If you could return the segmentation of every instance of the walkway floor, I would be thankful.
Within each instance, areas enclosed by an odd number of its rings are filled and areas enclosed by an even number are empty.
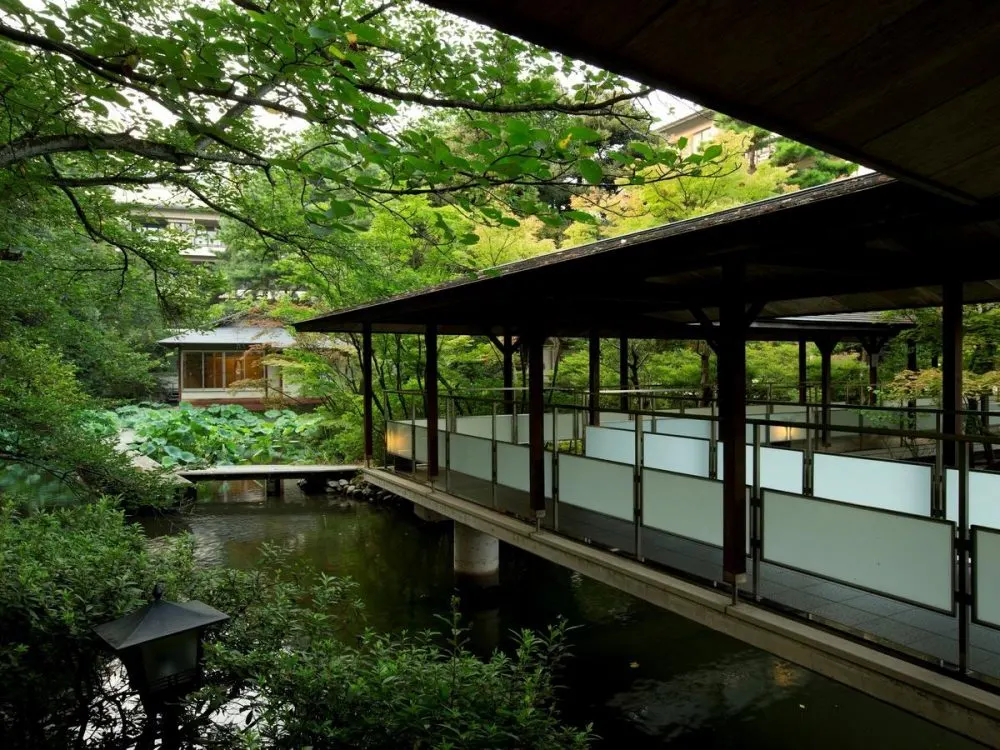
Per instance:
[[[761,563],[758,593],[764,603],[825,626],[939,665],[958,665],[958,618],[770,563]],[[717,583],[722,569],[722,548],[643,527],[641,542],[643,559],[704,581]],[[636,543],[634,524],[562,503],[556,519],[549,499],[544,526],[571,537],[634,555]],[[490,482],[453,472],[448,479],[448,493],[525,518],[531,518],[527,492],[499,486],[494,499]],[[1000,685],[1000,630],[971,624],[969,667],[989,681]],[[426,482],[426,474],[419,472],[413,477]],[[436,484],[443,490],[446,479],[442,476]],[[752,577],[743,590],[753,591]]]

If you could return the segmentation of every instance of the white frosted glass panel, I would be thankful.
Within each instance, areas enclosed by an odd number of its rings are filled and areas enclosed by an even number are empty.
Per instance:
[[[869,507],[927,516],[930,512],[930,494],[931,466],[825,454],[814,455],[814,482],[813,491],[815,496]]]
[[[411,458],[412,447],[411,444],[411,428],[409,423],[392,422],[388,422],[386,427],[387,435],[387,448],[389,453],[400,457]]]
[[[558,414],[557,429],[558,440],[569,440],[574,438],[574,420],[577,419],[577,414],[573,412],[566,412]],[[546,441],[553,441],[553,414],[544,414],[543,421],[544,437]]]
[[[711,435],[711,420],[706,420],[675,418],[671,417],[665,418],[658,417],[655,421],[655,430],[657,434],[709,439]]]
[[[703,477],[708,477],[709,441],[664,435],[647,434],[644,440],[644,466],[649,468],[676,472]]]
[[[611,463],[562,453],[559,459],[559,502],[568,504],[628,521],[633,521],[633,467],[618,463]]]
[[[611,428],[586,426],[585,455],[589,457],[618,462],[634,465],[635,449],[635,432]]]
[[[763,549],[764,559],[943,610],[952,610],[953,526],[946,522],[888,513],[878,510],[808,498],[798,495],[766,491],[763,495]]]
[[[490,439],[492,435],[492,425],[493,419],[492,415],[477,415],[475,416],[465,416],[456,418],[455,423],[457,433]],[[501,423],[505,421],[509,423],[510,419],[510,415],[497,415],[497,432],[500,433]]]
[[[974,525],[1000,529],[1000,474],[977,471],[969,471],[969,526]],[[946,516],[950,521],[958,522],[958,471],[954,469],[946,469]]]
[[[454,471],[490,481],[492,478],[492,456],[491,441],[480,438],[456,434],[452,434],[450,438],[449,455],[449,468]]]
[[[528,446],[497,443],[497,471],[498,483],[527,492],[530,491],[529,470],[529,451]]]
[[[760,482],[762,488],[794,493],[802,493],[803,465],[803,454],[799,450],[762,447],[760,452],[761,462]],[[745,447],[746,455],[746,485],[753,486],[753,467],[754,453],[752,444]],[[724,445],[718,444],[718,477],[721,481],[724,477]]]
[[[419,426],[415,430],[415,439],[416,443],[415,458],[418,463],[427,461],[427,428]]]
[[[643,525],[718,546],[722,546],[723,534],[723,499],[721,482],[689,476],[645,469],[643,473]]]
[[[1000,533],[978,529],[974,533],[976,574],[974,578],[975,582],[974,600],[977,619],[1000,627],[1000,587],[997,583],[1000,578]]]
[[[527,414],[518,414],[516,419],[517,423],[517,442],[520,444],[528,444],[529,440],[529,420]]]

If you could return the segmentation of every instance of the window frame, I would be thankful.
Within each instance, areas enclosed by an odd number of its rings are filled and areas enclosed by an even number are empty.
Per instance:
[[[249,350],[190,349],[180,351],[180,384],[182,389],[189,390],[224,391],[231,388],[228,379],[227,363],[230,357],[244,361],[243,369],[244,377],[238,378],[233,382],[250,379],[246,375],[249,370],[245,359],[248,354],[257,354],[262,375],[260,379],[264,379],[265,366],[263,362],[263,355]],[[206,386],[206,355],[222,355],[221,374],[222,386]],[[186,381],[188,361],[194,355],[200,360],[200,386],[188,385]],[[265,388],[247,390],[267,390]]]

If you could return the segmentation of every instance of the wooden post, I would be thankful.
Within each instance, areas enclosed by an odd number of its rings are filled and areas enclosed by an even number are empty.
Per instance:
[[[724,290],[720,313],[717,356],[720,435],[724,447],[723,468],[723,563],[725,581],[735,586],[745,581],[746,575],[746,386],[746,362],[745,358],[746,316],[742,294],[744,273],[742,266],[728,266],[723,268]]]
[[[829,339],[817,339],[815,343],[820,350],[821,358],[821,422],[822,426],[821,439],[824,446],[830,446],[830,433],[829,429],[831,418],[830,414],[831,394],[831,355],[836,342]]]
[[[963,343],[963,290],[961,282],[949,282],[943,286],[942,329],[942,406],[943,414],[942,429],[945,434],[954,435],[960,434],[962,430],[962,421],[958,413],[962,409]],[[949,467],[957,467],[956,442],[946,439],[943,446],[944,466]]]
[[[591,332],[589,339],[589,353],[588,366],[589,376],[588,380],[589,390],[589,425],[598,426],[600,422],[600,339],[598,332]]]
[[[178,405],[182,404],[183,398],[183,350],[181,347],[177,347],[177,361],[178,383],[177,394],[178,392]]]
[[[425,377],[427,432],[428,477],[432,479],[438,475],[439,471],[438,428],[438,370],[437,347],[437,326],[433,324],[428,324],[425,331]]]
[[[629,409],[629,400],[628,393],[623,393],[629,389],[629,338],[622,336],[619,341],[619,390],[624,391],[620,394],[619,403],[619,408],[621,412],[628,413]]]
[[[537,516],[543,516],[545,511],[544,430],[544,374],[543,353],[544,335],[532,335],[527,343],[528,353],[528,375],[529,469],[530,506]]]
[[[365,463],[369,468],[372,464],[373,452],[373,409],[372,362],[373,355],[372,346],[372,329],[370,323],[363,324],[362,357],[364,439]]]
[[[911,338],[907,340],[907,369],[915,373],[918,369],[917,348],[916,339]],[[915,411],[911,411],[908,419],[909,429],[915,430],[917,426],[917,416]],[[911,410],[915,410],[917,406],[917,401],[914,397],[908,400],[908,406]]]
[[[504,413],[508,414],[512,414],[514,410],[515,399],[515,395],[513,391],[514,383],[514,374],[513,361],[514,347],[511,334],[504,334],[502,354],[503,358],[503,378],[504,398]]]
[[[804,338],[799,340],[798,357],[798,377],[799,381],[798,390],[798,399],[800,404],[806,404],[808,400],[807,377],[807,342]]]

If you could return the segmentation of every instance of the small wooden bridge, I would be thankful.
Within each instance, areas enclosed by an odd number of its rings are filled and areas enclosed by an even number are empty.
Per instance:
[[[278,494],[281,479],[304,479],[306,483],[315,487],[325,485],[327,481],[337,479],[348,479],[356,475],[362,468],[358,465],[333,465],[319,464],[305,465],[283,464],[269,464],[267,465],[222,465],[199,469],[182,469],[175,472],[177,476],[192,482],[207,481],[244,480],[262,480],[266,482],[268,494]]]

